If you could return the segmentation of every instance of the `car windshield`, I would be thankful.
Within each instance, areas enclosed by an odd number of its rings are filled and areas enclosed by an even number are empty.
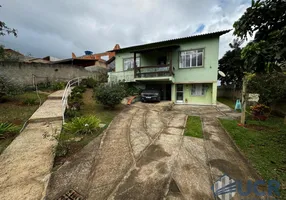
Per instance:
[[[159,93],[159,91],[157,90],[145,90],[141,93]]]

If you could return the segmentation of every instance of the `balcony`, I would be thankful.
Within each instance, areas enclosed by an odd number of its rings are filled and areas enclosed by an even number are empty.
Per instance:
[[[172,67],[169,67],[172,65],[156,65],[152,66],[148,66],[136,67],[134,69],[135,78],[145,78],[162,77],[170,77],[174,75]]]

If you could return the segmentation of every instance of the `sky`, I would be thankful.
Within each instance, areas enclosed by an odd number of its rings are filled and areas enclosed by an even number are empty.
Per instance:
[[[47,0],[2,0],[0,4],[0,20],[5,22],[9,27],[14,28],[18,30],[18,38],[11,35],[7,36],[0,36],[0,44],[18,51],[26,55],[30,55],[34,57],[40,57],[51,56],[59,58],[70,58],[73,51],[77,56],[83,55],[85,50],[90,50],[96,53],[104,52],[113,49],[116,43],[123,47],[181,37],[233,28],[233,24],[245,12],[246,8],[250,6],[251,0]],[[234,38],[231,32],[220,37],[220,42],[219,57],[222,57],[229,48],[229,44]]]

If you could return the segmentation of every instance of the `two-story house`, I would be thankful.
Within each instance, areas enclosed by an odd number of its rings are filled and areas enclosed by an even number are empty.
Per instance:
[[[116,54],[115,59],[115,72],[109,72],[109,82],[116,82],[121,81],[136,84],[136,86],[148,89],[157,89],[161,91],[161,100],[171,100],[176,103],[187,104],[197,104],[216,105],[218,67],[219,45],[219,37],[224,34],[230,31],[230,30],[216,32],[191,36],[152,43],[127,47],[115,50]]]

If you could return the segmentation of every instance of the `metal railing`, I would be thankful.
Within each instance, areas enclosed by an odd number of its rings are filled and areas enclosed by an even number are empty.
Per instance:
[[[72,88],[75,84],[79,85],[82,79],[87,78],[85,77],[80,77],[72,79],[67,83],[67,84],[64,91],[62,98],[62,109],[63,123],[65,123],[65,111],[68,106],[68,97],[70,96]]]

